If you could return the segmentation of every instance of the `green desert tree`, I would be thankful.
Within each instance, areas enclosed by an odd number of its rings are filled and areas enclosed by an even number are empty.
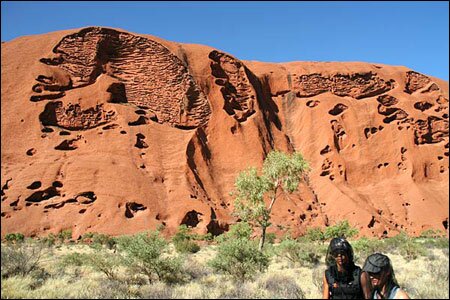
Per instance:
[[[235,183],[235,190],[234,195],[236,196],[234,213],[240,218],[261,229],[261,234],[259,246],[259,250],[262,251],[265,241],[267,228],[270,226],[271,213],[276,200],[282,193],[292,193],[298,189],[298,186],[303,174],[310,169],[307,162],[300,153],[294,153],[290,155],[279,151],[274,150],[269,153],[263,164],[262,170],[262,174],[258,176],[258,170],[252,167],[238,174]]]

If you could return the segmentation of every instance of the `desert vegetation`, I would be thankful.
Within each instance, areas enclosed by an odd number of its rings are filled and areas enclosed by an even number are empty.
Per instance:
[[[345,220],[324,228],[310,227],[303,236],[294,238],[288,232],[281,238],[267,231],[271,225],[271,210],[280,193],[290,193],[296,190],[303,175],[310,167],[300,154],[289,155],[279,152],[270,152],[261,171],[251,168],[239,174],[235,183],[236,208],[235,213],[241,220],[230,226],[227,232],[217,236],[196,234],[186,225],[178,226],[178,232],[169,238],[162,234],[164,227],[135,234],[114,237],[99,233],[87,233],[74,241],[70,230],[35,239],[27,238],[22,233],[8,233],[2,241],[1,262],[1,298],[104,298],[163,299],[258,298],[271,299],[282,298],[293,299],[320,298],[328,243],[333,237],[346,237],[354,248],[356,264],[362,266],[367,256],[375,252],[387,254],[391,258],[398,282],[413,298],[448,298],[449,264],[449,240],[444,232],[432,230],[424,231],[420,237],[412,237],[403,232],[393,237],[380,239],[376,238],[358,237],[359,232]]]
[[[192,233],[190,228],[181,225],[177,234],[170,239],[164,238],[159,231],[149,231],[129,236],[113,237],[96,233],[87,233],[77,241],[70,240],[69,232],[43,238],[26,238],[19,234],[8,234],[2,242],[1,263],[1,298],[200,298],[320,298],[323,273],[325,269],[325,254],[329,239],[335,236],[347,236],[354,249],[357,263],[362,266],[366,257],[373,252],[383,252],[391,257],[399,284],[414,298],[448,298],[449,262],[449,239],[440,231],[426,231],[419,237],[411,237],[403,232],[392,238],[351,238],[358,232],[345,221],[324,229],[312,228],[303,236],[295,239],[287,236],[277,240],[269,235],[264,251],[259,251],[259,238],[248,223],[240,222],[233,225],[227,233],[214,237]]]

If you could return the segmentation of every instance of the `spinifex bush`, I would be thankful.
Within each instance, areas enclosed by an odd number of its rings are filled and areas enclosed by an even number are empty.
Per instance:
[[[194,240],[198,238],[197,235],[192,234],[190,228],[183,224],[184,225],[179,226],[178,231],[172,238],[172,241],[174,245],[176,250],[181,253],[195,253],[199,251],[200,247]]]
[[[167,254],[168,244],[166,240],[160,236],[158,231],[154,232],[142,233],[132,236],[125,236],[118,239],[119,248],[125,252],[126,265],[134,271],[147,276],[148,280],[151,282],[156,279],[169,283],[175,283],[183,281],[182,266],[182,262],[180,258],[173,258],[163,255]]]
[[[215,270],[228,275],[236,281],[242,281],[250,279],[259,271],[265,271],[268,267],[269,263],[269,259],[268,255],[260,251],[259,251],[257,242],[244,238],[230,238],[226,233],[224,239],[218,246],[217,253],[215,257],[207,263]],[[239,230],[231,231],[231,234],[236,234]],[[239,229],[243,229],[243,227],[239,227]]]

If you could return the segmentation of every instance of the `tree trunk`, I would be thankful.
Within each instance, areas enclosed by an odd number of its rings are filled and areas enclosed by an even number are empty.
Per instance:
[[[270,214],[276,199],[276,195],[278,187],[278,182],[275,187],[273,196],[271,197],[271,201],[269,206],[267,210],[268,210],[268,216],[266,220],[264,220],[267,225],[270,218]],[[267,226],[262,226],[262,230],[260,242],[259,247],[259,251],[261,252],[263,248],[265,241],[266,232]]]
[[[262,231],[259,245],[259,250],[260,252],[264,249],[263,248],[265,242],[266,228],[268,227],[262,227]]]

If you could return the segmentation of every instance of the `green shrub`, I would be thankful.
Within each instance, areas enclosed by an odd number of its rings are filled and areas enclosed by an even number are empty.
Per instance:
[[[107,279],[114,280],[118,278],[118,269],[121,264],[121,257],[116,254],[111,253],[103,250],[100,250],[88,255],[88,265],[92,267],[93,269],[106,275]]]
[[[183,240],[175,243],[174,244],[176,250],[180,253],[195,253],[199,251],[200,250],[200,246],[196,243],[194,241],[188,240]]]
[[[314,228],[308,228],[305,233],[304,238],[309,241],[318,241],[323,243],[327,239],[324,232],[323,232],[321,228],[317,227],[312,227]]]
[[[181,259],[177,258],[164,257],[163,254],[167,253],[168,243],[160,236],[158,231],[153,232],[142,233],[132,236],[123,236],[118,239],[118,246],[128,255],[125,257],[127,266],[136,272],[137,272],[146,276],[151,283],[155,279],[170,283],[182,282],[184,279],[182,272],[182,263]]]
[[[428,240],[426,246],[427,248],[434,247],[440,249],[446,249],[448,252],[449,246],[449,239],[445,237],[437,237],[439,238],[429,239]]]
[[[397,252],[404,257],[409,260],[415,259],[420,256],[427,254],[424,247],[419,241],[419,239],[410,236],[405,232],[403,231],[393,237],[384,239],[386,246],[385,251]]]
[[[366,258],[370,255],[377,252],[384,252],[386,251],[386,247],[384,241],[385,240],[380,240],[372,238],[363,237],[359,239],[351,242],[352,247],[354,251],[354,261],[357,261],[362,264],[364,263]]]
[[[199,238],[198,236],[191,233],[191,229],[187,227],[187,226],[183,224],[183,225],[179,226],[178,231],[172,238],[172,242],[173,242],[176,250],[181,253],[195,253],[199,251],[200,247],[197,243],[192,240],[194,240]]]
[[[419,257],[419,256],[423,256],[427,254],[423,246],[415,241],[415,240],[411,238],[404,243],[400,245],[399,250],[400,254],[408,260],[413,260]]]
[[[441,230],[436,230],[430,229],[425,231],[420,235],[419,239],[423,244],[425,248],[429,248],[448,249],[449,247],[449,240],[446,236],[445,234],[446,233]]]
[[[49,234],[45,237],[41,238],[41,242],[47,246],[50,246],[48,247],[55,245],[56,239],[57,237],[52,233]]]
[[[72,239],[72,230],[70,229],[66,229],[68,230],[63,230],[58,233],[57,237],[61,243],[63,243]]]
[[[259,271],[264,271],[268,268],[269,262],[269,258],[265,253],[258,251],[258,244],[254,241],[241,238],[239,239],[229,239],[219,244],[216,255],[212,260],[208,261],[208,265],[218,272],[226,274],[236,281],[244,281],[252,278]]]
[[[19,233],[9,233],[5,235],[5,240],[10,243],[23,242],[25,238],[25,236],[23,234]]]
[[[1,254],[1,276],[5,278],[8,277],[17,275],[21,276],[25,276],[39,269],[41,260],[44,253],[44,248],[42,244],[34,243],[18,243],[11,245],[2,245]]]
[[[317,265],[320,261],[321,256],[318,250],[318,246],[310,242],[300,242],[296,240],[290,239],[284,239],[279,245],[278,251],[281,256],[286,258],[292,263],[297,264],[301,266],[313,266]]]
[[[420,234],[420,237],[425,238],[434,238],[445,237],[445,232],[439,229],[435,230],[433,229],[429,229],[424,231]]]
[[[326,239],[330,239],[340,237],[349,238],[354,236],[358,234],[358,229],[354,228],[351,227],[347,220],[345,220],[337,223],[336,225],[327,227],[324,234]]]
[[[92,232],[88,232],[82,235],[81,241],[88,244],[92,247],[94,248],[98,248],[101,246],[105,246],[109,249],[115,249],[117,243],[116,238],[113,237],[106,234],[96,233]]]
[[[217,236],[216,239],[219,243],[231,239],[245,239],[249,240],[250,239],[253,232],[252,228],[250,224],[246,222],[239,222],[229,227],[229,231],[224,234]]]
[[[273,244],[275,243],[276,239],[276,234],[272,232],[271,233],[267,233],[265,238],[267,243],[270,244],[274,245]]]
[[[66,255],[61,259],[59,265],[64,268],[64,267],[71,266],[79,267],[84,265],[90,267],[95,271],[105,274],[108,279],[113,280],[118,279],[118,269],[122,262],[121,258],[118,254],[105,251],[100,248],[91,253],[77,253],[77,252]]]
[[[60,260],[59,263],[61,267],[74,266],[81,266],[87,264],[88,256],[87,254],[83,254],[76,252],[75,252],[63,256]]]

